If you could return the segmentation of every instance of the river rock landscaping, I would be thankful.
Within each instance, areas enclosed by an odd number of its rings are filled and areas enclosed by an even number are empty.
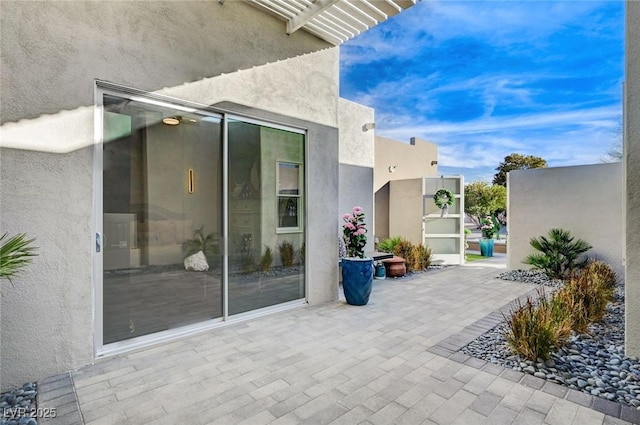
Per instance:
[[[537,359],[537,361],[526,360],[510,352],[504,337],[505,323],[501,324],[481,336],[460,350],[466,354],[496,364],[519,371],[599,397],[632,406],[640,410],[640,362],[638,357],[627,357],[624,353],[624,284],[618,284],[615,289],[613,302],[609,303],[604,319],[599,323],[591,324],[586,334],[573,333],[565,346],[552,352],[548,360]],[[513,281],[547,286],[549,291],[558,290],[562,285],[562,281],[549,280],[544,273],[537,271],[514,270],[503,273],[497,278]]]
[[[0,425],[37,425],[38,421],[30,416],[31,412],[36,412],[36,401],[37,389],[35,383],[26,383],[22,387],[0,394],[0,410],[3,414],[0,418]]]

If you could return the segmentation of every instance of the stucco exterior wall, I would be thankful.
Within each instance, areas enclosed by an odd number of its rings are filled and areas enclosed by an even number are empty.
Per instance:
[[[34,379],[74,369],[93,361],[93,255],[94,247],[93,210],[93,161],[94,117],[93,104],[93,79],[99,78],[149,91],[169,86],[161,92],[205,104],[232,101],[274,112],[273,119],[285,122],[290,116],[307,120],[288,120],[309,130],[308,197],[315,203],[309,209],[308,252],[328,253],[317,256],[309,267],[309,302],[316,303],[337,299],[336,228],[338,213],[338,136],[337,132],[338,76],[338,50],[328,49],[282,61],[286,57],[327,47],[326,43],[301,31],[286,37],[284,23],[240,2],[189,2],[189,7],[174,8],[174,2],[78,2],[71,9],[64,3],[2,1],[0,8],[2,39],[0,162],[2,182],[0,189],[0,231],[27,232],[41,248],[33,266],[13,284],[2,283],[2,365],[0,385],[3,389]],[[204,78],[243,67],[247,70],[214,78]],[[245,109],[262,117],[260,109]],[[254,68],[248,66],[271,62]]]
[[[375,165],[374,180],[376,223],[376,235],[380,240],[389,237],[403,236],[415,243],[421,243],[421,235],[422,193],[421,178],[427,176],[438,176],[438,169],[437,164],[431,165],[431,161],[437,161],[437,145],[417,138],[411,138],[409,144],[376,135],[375,140]],[[412,183],[387,184],[391,182],[402,181],[417,179],[418,186]],[[412,207],[405,207],[398,201],[410,203]],[[411,192],[405,193],[398,193],[410,188]]]
[[[551,228],[561,228],[570,231],[573,236],[583,239],[592,245],[593,249],[588,252],[589,256],[609,263],[621,278],[624,274],[622,259],[622,236],[623,232],[622,215],[622,167],[620,163],[603,164],[513,171],[508,174],[508,269],[529,268],[521,261],[528,255],[537,252],[528,244],[531,238],[546,235]]]
[[[626,319],[625,342],[626,354],[640,356],[640,2],[629,0],[626,4],[627,17],[626,26],[626,80],[625,87],[626,91],[624,144],[625,186],[626,204],[625,208],[626,240]]]
[[[339,204],[339,213],[337,217],[337,232],[341,234],[343,222],[340,217],[345,213],[351,213],[354,206],[361,206],[365,214],[365,220],[367,227],[367,244],[364,251],[374,251],[375,225],[374,196],[372,187],[374,175],[374,145],[375,131],[371,129],[365,131],[364,126],[365,124],[374,122],[374,109],[340,98],[338,104],[339,148],[339,179],[340,183]]]
[[[438,161],[437,145],[415,137],[410,139],[410,143],[404,143],[376,135],[375,142],[375,170],[374,191],[376,191],[389,181],[396,180],[402,180],[418,178],[426,176],[434,176],[438,175],[438,169],[437,164],[431,165],[431,161]],[[393,172],[389,172],[389,166],[395,167]]]
[[[402,236],[414,244],[418,244],[422,243],[422,179],[416,178],[417,179],[400,180],[396,180],[389,182],[389,237]]]
[[[340,98],[338,104],[338,125],[340,129],[340,163],[373,168],[375,163],[375,150],[374,146],[375,132],[373,129],[365,130],[363,126],[368,123],[374,123],[374,109]],[[314,93],[313,98],[317,95]]]
[[[4,0],[0,3],[0,47],[2,51],[0,85],[3,98],[13,100],[1,103],[0,123],[11,122],[93,104],[92,79],[97,78],[149,91],[153,91],[297,56],[331,46],[303,30],[288,36],[285,31],[285,23],[241,1],[220,2],[205,0],[176,2],[172,1],[127,1],[67,2]]]

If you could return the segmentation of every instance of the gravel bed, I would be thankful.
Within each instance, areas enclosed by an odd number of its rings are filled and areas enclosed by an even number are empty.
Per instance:
[[[0,394],[0,410],[2,414],[0,417],[0,425],[38,425],[37,418],[30,417],[35,414],[36,410],[36,401],[37,389],[35,383],[26,383],[22,387]]]
[[[512,270],[501,273],[498,277],[499,279],[525,283],[541,285],[553,288],[560,288],[563,284],[562,280],[555,280],[549,279],[545,273],[539,270],[525,270],[520,269],[516,270]]]
[[[549,360],[530,361],[512,354],[507,347],[503,334],[506,328],[503,323],[484,334],[460,350],[466,354],[496,364],[519,371],[599,397],[632,406],[640,410],[640,360],[636,357],[627,357],[624,353],[624,285],[617,285],[613,302],[609,303],[604,321],[590,326],[587,334],[572,334],[566,345],[552,353]],[[559,288],[563,283],[556,283],[529,271],[518,270],[501,274],[500,279],[515,280],[519,277],[526,279],[526,283],[532,283]]]

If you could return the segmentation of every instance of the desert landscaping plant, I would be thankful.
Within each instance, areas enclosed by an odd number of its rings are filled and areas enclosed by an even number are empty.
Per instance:
[[[413,244],[405,239],[401,239],[396,245],[393,252],[394,255],[403,258],[405,261],[407,272],[411,271],[414,263],[412,256]]]
[[[8,238],[8,233],[4,233],[0,238],[0,278],[6,279],[10,281],[15,275],[32,262],[33,257],[37,255],[35,251],[38,247],[30,246],[36,239],[27,239],[26,234],[22,233]]]
[[[260,259],[260,267],[261,271],[266,272],[270,271],[272,266],[273,261],[273,257],[271,248],[270,247],[265,245],[265,250],[263,254]]]
[[[592,248],[590,244],[581,239],[576,239],[566,230],[555,228],[549,231],[548,237],[542,236],[530,240],[531,246],[541,253],[529,255],[524,261],[525,264],[531,264],[533,268],[543,270],[551,279],[567,279],[578,271],[587,266],[589,259],[584,254]]]
[[[413,263],[411,268],[414,270],[427,270],[431,263],[431,249],[421,244],[413,245],[410,259],[414,262]]]
[[[393,253],[395,249],[395,248],[402,239],[401,237],[395,237],[391,238],[386,238],[382,240],[378,243],[377,248],[379,251],[384,252]]]
[[[285,267],[291,267],[294,265],[295,251],[293,244],[290,241],[284,240],[278,246],[279,251],[282,265]]]
[[[570,335],[571,329],[571,322],[568,311],[562,308],[555,295],[547,298],[544,292],[540,292],[537,304],[529,296],[523,305],[518,299],[515,306],[505,318],[506,324],[505,339],[510,349],[514,352],[521,355],[527,359],[535,361],[539,358],[546,360],[554,348],[562,346]]]
[[[598,322],[602,320],[606,312],[606,308],[608,303],[613,300],[614,287],[599,275],[597,271],[588,271],[585,269],[581,274],[573,277],[566,282],[565,287],[559,291],[558,296],[564,305],[564,309],[570,312],[572,324],[572,329],[581,333],[587,333],[589,324]]]
[[[215,233],[204,234],[204,225],[193,231],[193,238],[185,241],[182,245],[182,247],[185,257],[188,257],[200,251],[207,257],[207,260],[211,260],[211,257],[219,253],[217,237]]]

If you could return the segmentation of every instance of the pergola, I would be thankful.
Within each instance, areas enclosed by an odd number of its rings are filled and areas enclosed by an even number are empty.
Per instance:
[[[250,0],[251,4],[286,21],[286,34],[291,34],[298,30],[303,29],[336,46],[350,39],[414,5],[417,0]]]

